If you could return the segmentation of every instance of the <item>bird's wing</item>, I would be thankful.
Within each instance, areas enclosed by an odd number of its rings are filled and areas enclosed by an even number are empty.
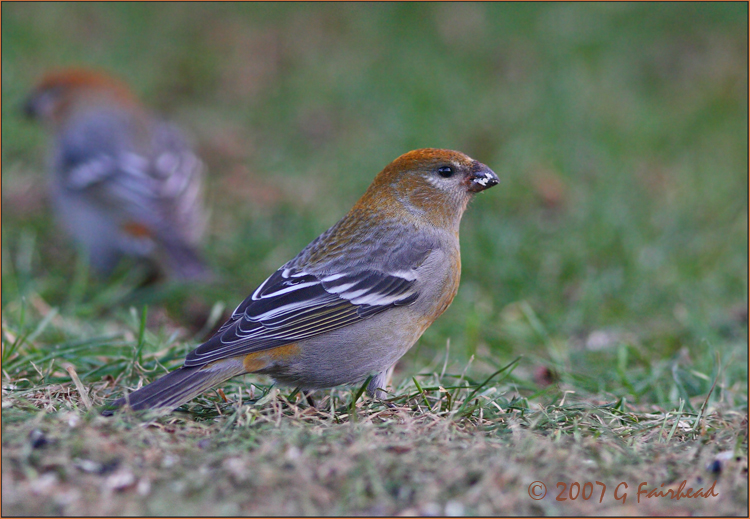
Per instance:
[[[134,204],[148,210],[156,199],[164,200],[185,198],[186,194],[190,202],[196,196],[194,187],[202,175],[203,163],[192,151],[176,127],[165,123],[153,123],[150,136],[134,130],[134,122],[125,111],[112,109],[83,114],[71,122],[63,133],[58,148],[56,161],[60,172],[63,187],[70,190],[84,190],[100,186],[106,189],[110,203]]]
[[[72,191],[91,192],[95,199],[106,204],[109,211],[119,211],[123,218],[147,223],[155,231],[171,227],[172,222],[185,221],[188,216],[197,221],[188,221],[184,227],[200,231],[205,222],[196,220],[203,213],[192,210],[199,205],[204,164],[194,153],[177,128],[166,123],[153,123],[150,136],[140,135],[134,130],[133,120],[124,111],[112,109],[83,114],[70,124],[61,139],[56,160],[60,174],[62,187]]]
[[[203,365],[210,362],[275,347],[318,335],[361,321],[395,306],[404,306],[413,303],[419,295],[414,286],[417,275],[413,269],[387,273],[374,270],[367,270],[329,275],[316,275],[291,267],[282,267],[257,288],[254,293],[239,305],[231,317],[211,339],[188,354],[185,363],[186,367]]]
[[[135,138],[130,117],[125,111],[116,109],[104,109],[92,111],[86,111],[73,117],[60,134],[56,160],[63,187],[72,190],[84,190],[99,184],[105,180],[122,176],[132,176],[139,178],[148,177],[149,159],[136,151]]]

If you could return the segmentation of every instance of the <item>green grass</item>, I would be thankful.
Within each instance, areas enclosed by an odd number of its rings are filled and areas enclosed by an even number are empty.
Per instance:
[[[3,515],[234,515],[239,514],[600,515],[747,514],[747,141],[747,5],[739,3],[639,4],[14,4],[2,7],[2,235]],[[461,228],[463,275],[456,301],[398,364],[389,406],[357,395],[359,387],[317,392],[313,410],[304,398],[261,377],[244,376],[223,386],[227,401],[213,390],[167,417],[101,416],[87,409],[67,367],[73,367],[95,407],[171,369],[255,286],[347,211],[382,167],[404,151],[425,146],[456,148],[491,166],[502,184],[476,198]],[[101,67],[126,79],[143,100],[191,131],[210,170],[211,223],[205,251],[218,280],[209,286],[139,286],[145,272],[125,262],[108,282],[92,278],[81,256],[53,223],[46,199],[45,134],[20,116],[22,99],[43,71],[72,63]],[[637,485],[675,489],[683,480],[696,489],[716,481],[719,498],[636,500]],[[607,485],[604,499],[558,501],[556,484],[599,481]],[[534,480],[547,484],[548,497],[535,502],[527,492]],[[626,502],[613,499],[615,486],[628,483]]]

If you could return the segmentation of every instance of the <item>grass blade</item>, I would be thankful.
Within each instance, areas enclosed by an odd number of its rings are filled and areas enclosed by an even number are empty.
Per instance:
[[[669,443],[671,440],[675,432],[680,420],[685,402],[684,400],[680,399],[680,404],[677,415],[677,419],[676,419],[668,436],[665,442],[665,443]]]

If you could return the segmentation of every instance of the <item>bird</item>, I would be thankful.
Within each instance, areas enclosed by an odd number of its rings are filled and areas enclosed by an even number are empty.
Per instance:
[[[102,71],[85,68],[65,68],[44,75],[25,100],[24,111],[29,118],[39,121],[52,135],[50,196],[54,212],[61,225],[88,254],[89,265],[99,276],[108,277],[123,257],[148,258],[172,277],[181,280],[197,280],[210,278],[209,269],[198,250],[207,222],[203,199],[204,165],[181,130],[175,125],[161,119],[146,109],[123,81]]]
[[[429,148],[407,152],[386,166],[347,214],[259,285],[233,312],[230,318],[205,342],[187,354],[184,364],[148,385],[112,402],[110,410],[127,405],[134,410],[175,408],[228,379],[248,373],[268,374],[280,385],[295,386],[305,391],[362,382],[371,377],[366,389],[371,396],[384,399],[388,372],[434,321],[449,307],[458,290],[461,270],[459,231],[460,220],[472,196],[499,183],[498,176],[487,166],[458,151]]]

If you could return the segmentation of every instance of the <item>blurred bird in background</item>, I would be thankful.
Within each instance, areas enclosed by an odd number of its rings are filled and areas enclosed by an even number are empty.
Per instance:
[[[402,155],[381,171],[351,211],[263,282],[236,310],[212,338],[189,353],[183,366],[113,404],[116,408],[128,404],[132,409],[175,408],[229,378],[248,373],[266,373],[281,383],[309,390],[356,383],[372,376],[367,391],[382,399],[390,370],[428,328],[449,306],[458,290],[460,275],[459,223],[470,200],[477,193],[496,185],[499,179],[490,168],[458,151],[422,148]]]
[[[102,276],[109,275],[124,255],[150,259],[174,278],[182,280],[206,279],[209,272],[196,249],[206,226],[202,192],[204,166],[178,128],[155,117],[144,108],[124,83],[101,72],[84,69],[67,69],[49,74],[35,87],[24,106],[28,117],[40,120],[53,134],[51,197],[56,215],[65,229],[87,250],[91,267]]]

